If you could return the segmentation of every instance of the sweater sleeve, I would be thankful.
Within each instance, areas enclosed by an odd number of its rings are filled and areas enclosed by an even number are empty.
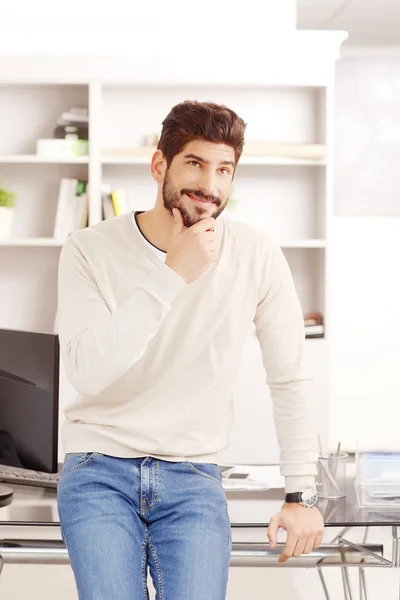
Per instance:
[[[314,487],[318,456],[316,414],[311,392],[311,379],[306,367],[304,354],[305,340],[304,319],[288,264],[280,247],[276,245],[272,251],[272,260],[268,261],[263,278],[264,294],[257,307],[255,319],[256,333],[261,347],[264,367],[266,371],[266,379],[272,397],[274,419],[280,451],[281,474],[285,477],[285,489],[287,493],[299,491],[307,487]]]
[[[57,319],[61,353],[67,375],[75,389],[82,395],[97,395],[119,378],[142,357],[151,339],[155,335],[171,308],[171,302],[186,285],[185,281],[163,262],[140,283],[126,302],[119,307],[115,312],[111,312],[101,293],[86,259],[73,239],[69,238],[61,250],[58,271],[58,296]]]

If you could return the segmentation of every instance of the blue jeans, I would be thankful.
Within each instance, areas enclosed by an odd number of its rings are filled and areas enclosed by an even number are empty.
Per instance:
[[[147,572],[148,566],[158,600],[225,600],[231,552],[231,530],[220,470],[217,464],[163,461],[151,457],[135,458],[119,458],[96,452],[66,454],[58,488],[57,497],[62,536],[67,548],[80,600],[147,600],[149,596],[147,585]]]

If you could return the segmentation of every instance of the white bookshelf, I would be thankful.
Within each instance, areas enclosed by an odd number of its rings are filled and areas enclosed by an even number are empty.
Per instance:
[[[323,78],[318,73],[312,82],[308,73],[304,83],[288,80],[279,83],[241,84],[231,78],[211,87],[201,80],[183,86],[179,80],[167,84],[155,81],[150,84],[136,83],[134,77],[113,82],[109,78],[81,81],[57,82],[58,75],[54,74],[54,81],[34,81],[0,82],[0,110],[9,116],[0,144],[0,176],[18,194],[12,239],[0,242],[1,252],[13,252],[17,248],[30,248],[34,260],[35,248],[47,247],[59,252],[63,242],[52,238],[61,177],[90,180],[89,226],[99,222],[102,217],[100,187],[103,182],[126,190],[131,209],[146,210],[154,205],[156,189],[149,172],[152,148],[139,149],[146,135],[160,132],[161,122],[172,106],[184,98],[210,99],[233,108],[247,122],[246,139],[298,144],[300,148],[317,144],[326,149],[326,155],[319,158],[306,158],[283,156],[253,155],[245,149],[236,171],[232,194],[232,203],[224,213],[228,218],[241,220],[267,232],[278,240],[290,264],[304,312],[317,311],[323,313],[327,333],[330,327],[326,291],[328,276],[329,234],[332,198],[331,171],[333,111],[330,105],[333,88],[333,61],[331,56],[331,70],[327,69]],[[67,158],[38,156],[34,154],[37,138],[52,137],[56,118],[71,105],[89,106],[90,155]],[[49,310],[48,329],[51,330],[55,315]]]
[[[279,58],[269,66],[262,56],[258,62],[254,57],[242,71],[236,63],[215,71],[186,65],[179,71],[173,63],[127,58],[77,60],[73,58],[34,59],[26,57],[3,59],[0,77],[0,111],[7,116],[0,140],[0,176],[17,194],[12,240],[0,241],[0,279],[3,285],[0,300],[0,327],[53,332],[57,299],[57,271],[61,242],[52,238],[60,183],[63,177],[90,180],[89,226],[100,222],[102,217],[100,187],[102,183],[125,189],[132,209],[147,210],[155,204],[156,188],[149,171],[151,152],[138,150],[145,136],[160,131],[161,122],[173,105],[185,99],[211,100],[231,106],[247,123],[246,138],[303,145],[320,144],[326,146],[326,157],[304,158],[243,154],[235,175],[231,206],[223,213],[229,218],[243,220],[271,234],[281,245],[290,266],[304,313],[316,310],[324,314],[326,338],[307,340],[307,351],[316,375],[316,392],[321,409],[321,435],[326,440],[328,409],[328,380],[330,240],[332,211],[332,186],[334,66],[339,47],[346,36],[341,32],[310,32],[308,43],[303,31],[289,52],[286,40],[284,49],[273,54]],[[272,416],[266,407],[263,388],[264,377],[254,336],[248,338],[237,393],[248,399],[251,380],[253,404],[246,409],[252,416],[252,427],[261,427],[259,448],[245,446],[261,460],[277,460],[277,451]],[[51,158],[35,156],[36,139],[52,137],[56,118],[71,105],[89,107],[89,157]],[[244,446],[235,441],[251,425],[239,422],[228,457],[221,454],[221,460],[238,460],[247,460]],[[60,409],[72,399],[74,393],[62,369],[60,395]],[[114,155],[109,149],[136,148],[134,156],[127,151]],[[244,410],[238,400],[238,411]]]
[[[23,154],[19,155],[0,155],[0,164],[61,164],[89,164],[89,156],[82,156],[67,158],[69,157],[49,157],[37,155],[26,155]]]
[[[43,237],[36,237],[30,238],[16,238],[9,240],[0,240],[0,246],[6,247],[10,246],[11,247],[57,247],[61,249],[63,242],[54,238],[50,237],[49,238]]]

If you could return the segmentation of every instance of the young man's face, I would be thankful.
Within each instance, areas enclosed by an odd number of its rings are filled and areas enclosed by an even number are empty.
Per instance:
[[[164,207],[172,214],[172,208],[178,208],[182,215],[185,227],[189,227],[207,217],[217,218],[225,208],[229,198],[235,167],[235,154],[232,147],[221,143],[215,143],[202,140],[196,140],[187,144],[181,153],[175,155],[168,170],[166,171],[162,189]]]

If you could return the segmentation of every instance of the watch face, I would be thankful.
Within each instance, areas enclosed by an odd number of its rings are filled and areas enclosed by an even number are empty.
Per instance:
[[[309,489],[305,489],[302,493],[302,502],[305,506],[310,507],[314,506],[317,502],[318,497],[317,493],[314,489],[310,488]]]

